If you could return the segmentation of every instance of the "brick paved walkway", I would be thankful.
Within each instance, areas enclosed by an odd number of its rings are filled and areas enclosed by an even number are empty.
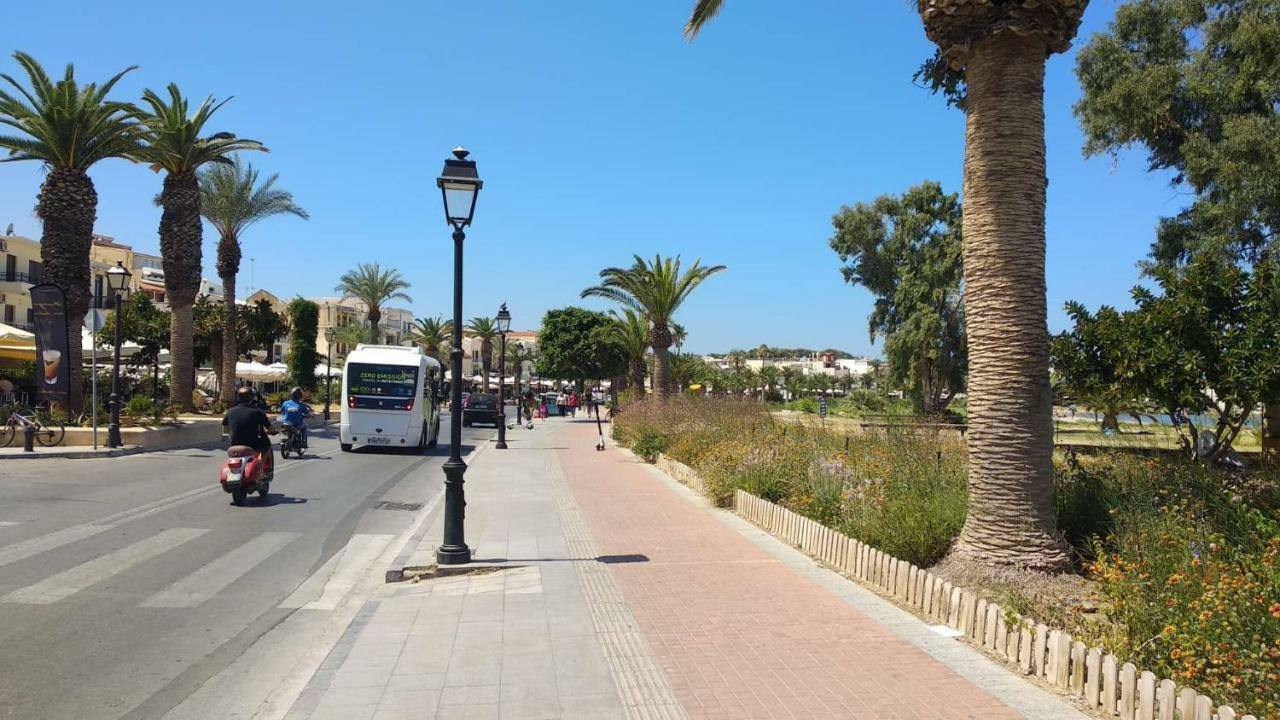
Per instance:
[[[595,452],[595,423],[554,418],[532,430],[509,433],[510,450],[481,452],[467,474],[467,536],[478,564],[463,575],[388,585],[364,606],[287,713],[287,720],[375,720],[480,718],[504,720],[682,720],[686,718],[953,718],[1062,720],[1082,717],[1065,703],[997,666],[974,650],[930,631],[920,622],[723,511],[706,509],[691,493],[618,449]],[[411,550],[412,565],[430,563],[442,531],[438,504],[427,517],[421,543]]]
[[[648,468],[615,450],[599,453],[561,449],[558,458],[601,554],[644,553],[649,562],[611,566],[612,575],[690,718],[1017,718],[1017,713],[833,595],[803,577],[652,477]],[[586,448],[595,427],[580,424],[566,431],[569,447]]]

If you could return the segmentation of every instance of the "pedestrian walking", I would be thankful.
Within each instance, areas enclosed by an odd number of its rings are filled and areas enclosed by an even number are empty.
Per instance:
[[[561,417],[567,416],[567,394],[563,392],[558,393],[556,397],[557,414]]]
[[[571,390],[568,399],[570,415],[576,418],[576,414],[579,404],[579,398],[576,390]]]

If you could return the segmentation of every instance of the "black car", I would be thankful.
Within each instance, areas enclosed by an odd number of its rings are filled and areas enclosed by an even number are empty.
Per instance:
[[[470,426],[477,423],[497,426],[500,421],[497,395],[473,393],[463,402],[463,414],[462,423],[464,427]]]

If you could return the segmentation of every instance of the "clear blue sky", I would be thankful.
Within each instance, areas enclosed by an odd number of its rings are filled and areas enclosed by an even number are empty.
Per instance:
[[[912,73],[931,51],[911,2],[735,2],[691,45],[680,34],[691,1],[362,3],[269,2],[224,4],[132,2],[78,4],[19,3],[8,10],[11,47],[33,53],[53,72],[72,60],[83,79],[100,79],[132,63],[141,66],[119,89],[123,98],[176,81],[189,96],[234,96],[211,128],[262,140],[273,150],[251,161],[280,177],[313,218],[268,221],[244,236],[245,257],[256,259],[253,284],[283,296],[331,294],[338,274],[361,261],[377,260],[404,272],[418,315],[450,314],[450,242],[434,180],[450,147],[470,147],[486,184],[467,243],[466,315],[490,314],[508,300],[518,328],[535,328],[545,310],[570,304],[606,305],[577,298],[604,265],[627,264],[632,254],[678,254],[730,267],[697,292],[678,318],[689,330],[688,350],[704,352],[760,344],[843,348],[873,354],[865,329],[871,296],[843,283],[828,241],[836,209],[933,178],[959,191],[963,148],[963,116],[911,82]],[[1162,177],[1147,175],[1142,155],[1084,160],[1079,129],[1069,109],[1079,94],[1071,54],[1050,60],[1046,103],[1049,158],[1048,275],[1051,330],[1064,328],[1063,301],[1126,304],[1159,217],[1175,213],[1185,201]],[[150,203],[162,180],[144,167],[109,160],[92,171],[100,197],[96,230],[143,250],[156,251],[159,211]],[[20,234],[39,237],[32,210],[41,175],[37,165],[0,163],[0,227],[14,221]],[[1116,0],[1094,0],[1086,16],[1082,37],[1105,27],[1115,12]],[[206,227],[205,274],[212,278],[215,234]],[[248,259],[239,286],[250,286]],[[6,56],[0,69],[19,72]]]

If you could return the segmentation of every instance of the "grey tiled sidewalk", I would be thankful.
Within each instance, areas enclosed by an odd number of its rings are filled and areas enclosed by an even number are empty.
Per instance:
[[[576,718],[602,720],[625,717],[623,701],[581,586],[579,563],[598,563],[594,557],[575,557],[566,538],[548,463],[560,427],[549,422],[532,431],[509,432],[510,450],[482,452],[466,475],[467,537],[477,563],[494,566],[471,574],[389,585],[384,596],[369,602],[293,707],[288,720],[427,718]],[[442,532],[442,513],[437,513],[410,565],[430,563]]]

